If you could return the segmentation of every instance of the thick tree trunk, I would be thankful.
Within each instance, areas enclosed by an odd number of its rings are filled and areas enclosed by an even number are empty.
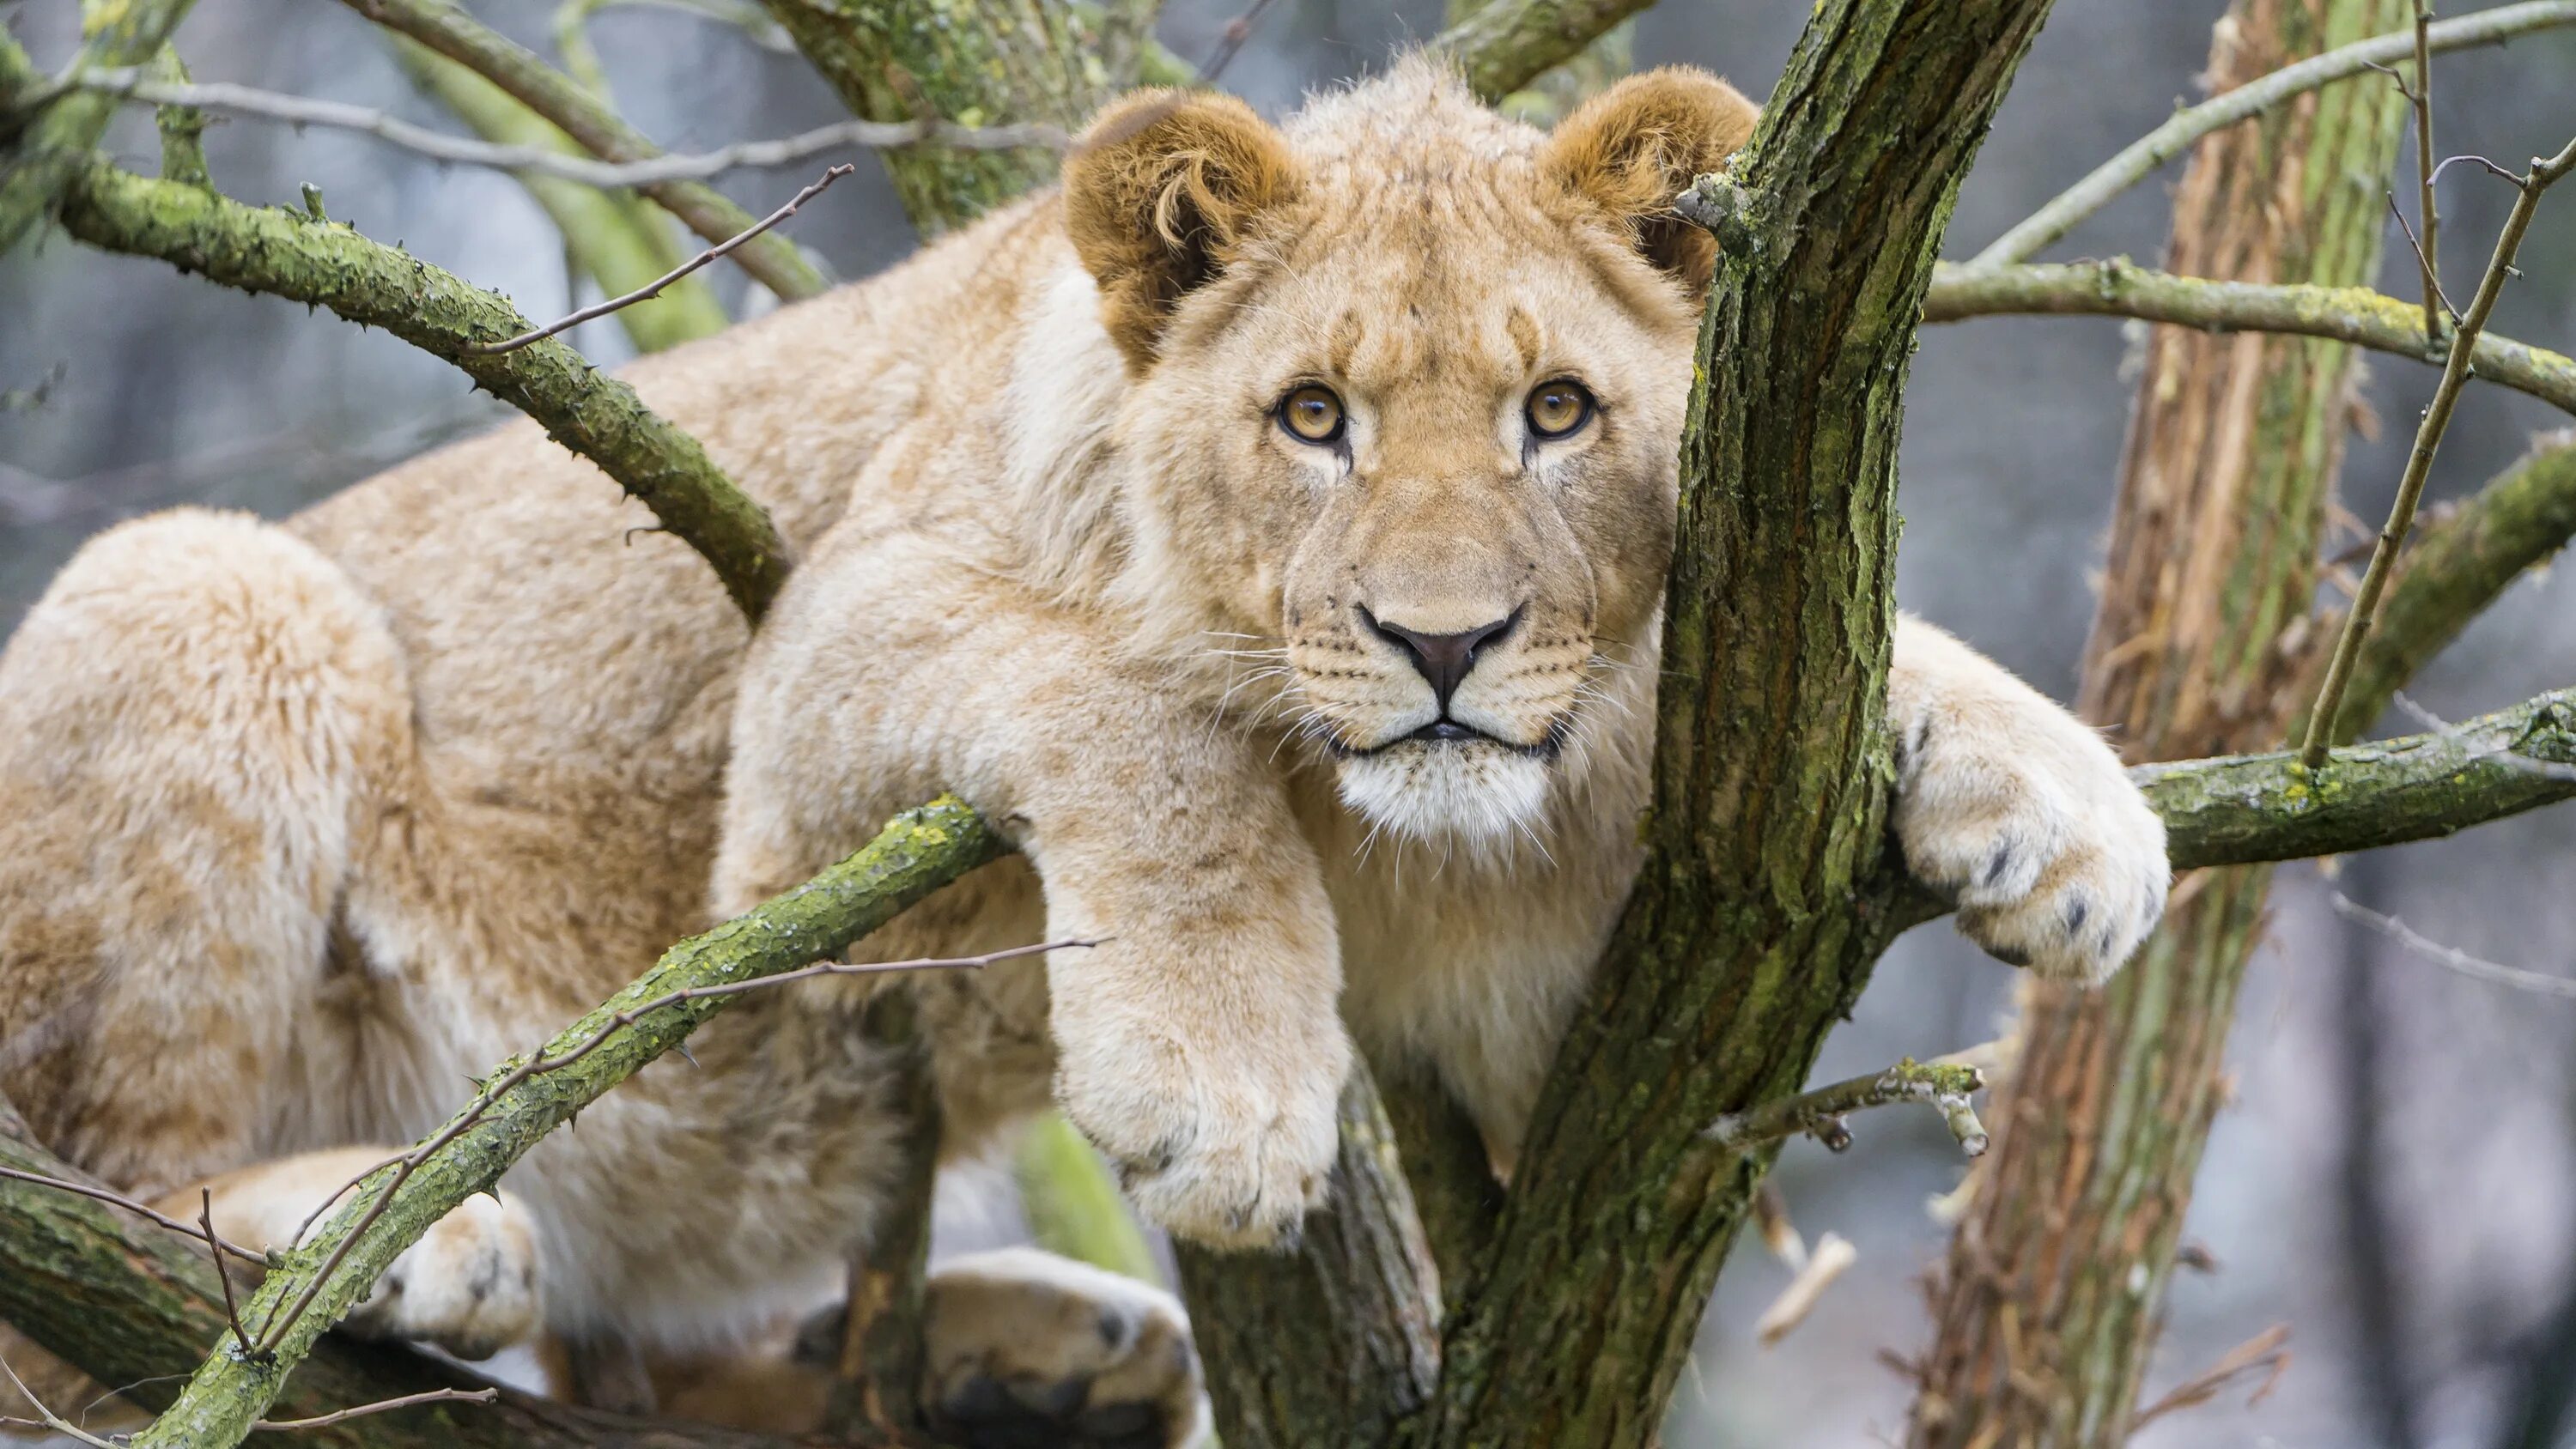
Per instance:
[[[1914,1449],[2107,1449],[2126,1440],[2160,1297],[2213,1111],[2227,1027],[2262,912],[2269,870],[2258,865],[2208,871],[2182,880],[2166,925],[2110,988],[2094,994],[2035,983],[2025,989],[2020,1064],[1987,1113],[1999,1136],[1947,1261],[1910,1441]],[[2301,689],[2301,661],[2284,636],[2309,611],[2323,520],[2351,404],[2352,351],[2336,342],[2156,329],[2132,419],[2103,595],[2087,654],[2082,706],[2138,762],[2276,745]],[[2317,93],[2201,143],[2177,197],[2169,271],[2241,281],[2366,285],[2378,269],[2381,197],[2406,108],[2392,86],[2350,85]],[[2209,73],[2222,89],[2324,48],[2399,28],[2412,15],[2409,0],[2237,0],[2220,26]]]

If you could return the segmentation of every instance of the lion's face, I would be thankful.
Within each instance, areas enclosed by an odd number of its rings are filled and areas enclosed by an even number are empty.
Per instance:
[[[1154,460],[1139,512],[1156,579],[1227,626],[1215,647],[1239,662],[1237,711],[1255,700],[1332,765],[1343,800],[1380,828],[1417,839],[1488,844],[1534,829],[1556,774],[1582,755],[1603,710],[1599,676],[1632,663],[1650,634],[1671,543],[1675,466],[1697,311],[1687,257],[1658,252],[1601,193],[1669,198],[1674,176],[1730,153],[1750,123],[1750,106],[1706,77],[1646,76],[1602,98],[1548,138],[1491,116],[1426,66],[1415,83],[1319,103],[1282,135],[1217,102],[1164,100],[1140,124],[1113,112],[1069,169],[1068,210],[1083,202],[1083,159],[1175,127],[1148,201],[1156,238],[1193,255],[1142,299],[1084,245],[1105,292],[1105,317],[1137,367],[1118,443]],[[1669,145],[1675,89],[1708,132],[1688,161],[1637,157],[1630,124],[1644,105]],[[1228,194],[1248,197],[1239,213],[1207,217]]]

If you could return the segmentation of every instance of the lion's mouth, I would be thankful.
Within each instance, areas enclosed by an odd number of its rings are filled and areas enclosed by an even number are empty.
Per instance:
[[[1488,745],[1505,752],[1551,764],[1560,756],[1571,730],[1571,720],[1563,716],[1551,722],[1536,742],[1518,743],[1444,717],[1369,746],[1355,746],[1336,734],[1325,735],[1326,749],[1337,759],[1362,759],[1378,756],[1405,744],[1423,744],[1436,748]]]

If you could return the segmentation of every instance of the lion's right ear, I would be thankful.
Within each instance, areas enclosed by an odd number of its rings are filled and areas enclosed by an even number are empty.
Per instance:
[[[1300,169],[1284,138],[1239,99],[1219,93],[1161,90],[1134,94],[1103,112],[1072,148],[1063,167],[1063,209],[1070,240],[1103,295],[1103,324],[1136,368],[1152,362],[1171,310],[1186,293],[1212,279],[1231,260],[1260,217],[1292,200],[1301,188]]]

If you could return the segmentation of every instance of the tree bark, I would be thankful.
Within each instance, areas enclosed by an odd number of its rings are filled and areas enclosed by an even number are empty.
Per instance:
[[[1717,1273],[1770,1154],[1734,1157],[1700,1138],[1709,1121],[1799,1089],[1828,1027],[1847,1011],[1890,933],[1901,876],[1884,845],[1891,769],[1879,724],[1892,619],[1895,459],[1904,384],[1923,297],[1956,191],[2048,0],[1826,1],[1817,10],[1733,179],[1702,179],[1699,198],[1743,219],[1725,235],[1696,360],[1702,376],[1682,446],[1682,503],[1666,602],[1663,676],[1701,683],[1661,691],[1647,861],[1587,1004],[1571,1027],[1538,1105],[1492,1246],[1464,1285],[1445,1340],[1444,1382],[1423,1443],[1652,1443]]]
[[[1224,1442],[1235,1449],[1293,1449],[1322,1444],[1389,1444],[1430,1402],[1440,1381],[1440,1295],[1437,1277],[1395,1145],[1395,1135],[1364,1065],[1356,1068],[1341,1101],[1342,1130],[1331,1190],[1332,1209],[1309,1218],[1297,1252],[1274,1255],[1229,1255],[1177,1244],[1181,1273]]]
[[[2194,1172],[2217,1104],[2225,1033],[2263,905],[2269,872],[2256,866],[2187,878],[2164,927],[2110,987],[2091,993],[2036,982],[2025,987],[2019,1068],[1989,1101],[1997,1142],[1947,1260],[1909,1441],[1914,1449],[2105,1449],[2125,1442]],[[2352,350],[2342,343],[2161,328],[2153,334],[2127,446],[2107,577],[2088,650],[2081,705],[2136,760],[2163,760],[2275,744],[2303,663],[2282,641],[2310,607],[2324,514],[2351,404]],[[2406,106],[2391,87],[2350,86],[2318,93],[2203,141],[2179,192],[2167,271],[2234,281],[2361,287],[2376,273],[2382,220],[2378,190],[2390,170]],[[2297,56],[2396,29],[2412,15],[2408,0],[2236,0],[2221,25],[2209,72],[2220,87],[2244,83]]]

